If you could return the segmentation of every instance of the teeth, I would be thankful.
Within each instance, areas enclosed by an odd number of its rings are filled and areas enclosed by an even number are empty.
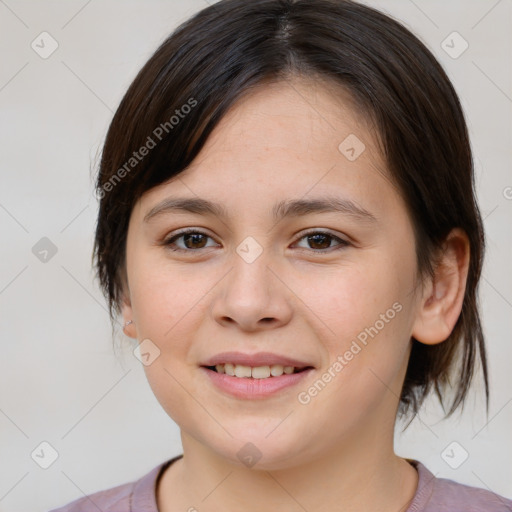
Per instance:
[[[224,370],[227,375],[234,376],[235,374],[235,366],[231,364],[227,363],[224,366]],[[218,365],[221,366],[223,365]]]
[[[292,366],[287,366],[277,365],[253,367],[242,365],[237,365],[229,363],[218,364],[214,367],[218,373],[241,378],[250,378],[261,379],[268,378],[271,376],[278,377],[284,374],[291,374],[295,372],[296,368]]]
[[[238,377],[251,377],[251,367],[240,365],[235,365],[235,376]]]
[[[270,376],[271,374],[271,370],[269,366],[263,366],[259,367],[253,367],[251,371],[251,376],[258,379],[271,377]]]

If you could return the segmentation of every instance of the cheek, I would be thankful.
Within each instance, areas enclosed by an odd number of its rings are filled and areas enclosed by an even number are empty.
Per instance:
[[[355,338],[376,323],[379,330],[383,330],[382,320],[386,327],[396,322],[387,322],[398,317],[396,309],[405,310],[412,285],[412,269],[409,262],[402,261],[399,265],[392,254],[386,254],[382,251],[376,251],[371,255],[367,255],[357,264],[351,265],[328,272],[323,269],[304,273],[301,278],[297,276],[294,288],[299,290],[298,294],[312,311],[329,327],[330,338],[333,339],[335,349],[341,339],[345,340]],[[401,305],[393,308],[395,302]],[[299,283],[303,283],[299,288],[295,287]]]
[[[169,339],[176,339],[176,334],[204,305],[204,301],[212,284],[211,274],[203,270],[193,269],[184,265],[172,264],[163,257],[151,258],[142,256],[134,259],[130,287],[133,308],[136,314],[139,337],[154,337],[162,343]]]
[[[376,400],[395,380],[406,362],[413,316],[412,296],[411,292],[415,267],[415,256],[406,251],[400,261],[395,250],[377,252],[366,260],[364,265],[351,267],[332,275],[323,281],[323,286],[303,286],[304,300],[329,329],[323,341],[328,356],[330,372],[336,375],[329,386],[336,395],[327,394],[335,401],[348,401],[351,407],[364,407]],[[307,281],[311,283],[318,282],[312,275]]]
[[[192,412],[191,395],[196,396],[197,392],[190,381],[189,368],[187,364],[190,352],[190,345],[193,334],[197,329],[199,320],[204,317],[205,297],[212,284],[208,282],[208,278],[201,279],[187,275],[176,267],[170,268],[169,263],[152,261],[148,259],[137,266],[130,283],[132,304],[136,317],[138,340],[150,339],[158,348],[159,353],[152,363],[144,367],[146,377],[155,396],[167,414],[183,428],[193,428],[192,418],[202,414],[202,410]]]

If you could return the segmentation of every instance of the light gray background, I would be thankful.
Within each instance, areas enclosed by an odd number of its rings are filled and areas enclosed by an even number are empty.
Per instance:
[[[206,5],[205,0],[161,1],[50,1],[0,0],[0,141],[1,153],[0,224],[1,228],[0,311],[1,346],[0,397],[0,512],[42,512],[87,494],[138,478],[161,462],[181,452],[178,428],[155,400],[130,341],[117,340],[125,348],[114,353],[105,303],[93,278],[91,255],[97,205],[92,186],[96,159],[114,110],[140,67],[175,26]],[[464,413],[442,422],[439,408],[433,400],[403,435],[397,428],[396,450],[400,455],[421,460],[434,474],[512,497],[512,371],[512,329],[511,226],[512,203],[511,144],[511,7],[511,0],[373,1],[368,2],[404,22],[429,46],[448,72],[460,96],[467,115],[475,157],[478,194],[488,238],[488,250],[481,289],[484,326],[487,337],[492,391],[489,419],[485,418],[480,382]],[[446,53],[440,44],[455,30],[470,44],[467,50],[455,60]],[[60,46],[45,60],[30,47],[44,30],[50,33]],[[58,249],[55,255],[42,263],[31,250],[42,237],[48,237]],[[41,460],[50,453],[37,447],[45,440],[58,451],[58,459],[47,469],[42,469],[30,456],[35,449]],[[450,454],[457,459],[466,450],[469,458],[453,470],[441,455],[454,440],[458,443]]]

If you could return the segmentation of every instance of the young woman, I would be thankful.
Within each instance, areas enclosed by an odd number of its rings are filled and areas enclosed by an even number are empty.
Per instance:
[[[402,25],[372,8],[346,0],[221,0],[179,27],[160,47],[137,75],[115,114],[104,146],[97,186],[100,203],[95,250],[98,276],[110,304],[113,321],[122,314],[125,334],[139,341],[140,356],[154,394],[181,431],[183,455],[162,463],[141,479],[79,499],[58,511],[147,512],[265,510],[322,512],[343,511],[512,511],[512,501],[491,492],[435,477],[420,461],[398,457],[392,448],[396,416],[414,416],[432,389],[452,413],[464,403],[476,364],[480,358],[487,397],[487,368],[477,300],[484,245],[482,223],[473,188],[473,166],[467,130],[459,100],[444,71],[426,47]]]

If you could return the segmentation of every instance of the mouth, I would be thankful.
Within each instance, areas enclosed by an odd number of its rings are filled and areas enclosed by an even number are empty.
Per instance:
[[[272,365],[252,366],[254,367],[239,364],[229,363],[222,363],[214,365],[202,367],[219,374],[225,374],[232,377],[251,379],[269,379],[279,377],[285,374],[287,375],[300,373],[313,368],[312,366],[303,366],[299,367],[295,366],[285,366],[277,364]]]
[[[300,360],[287,355],[268,352],[246,353],[232,351],[217,354],[201,363],[200,367],[208,381],[219,391],[228,396],[242,400],[265,399],[275,396],[282,397],[286,389],[290,390],[305,382],[315,369],[306,359]]]
[[[302,383],[302,387],[314,370],[313,366],[296,366],[275,364],[252,366],[230,363],[219,363],[215,365],[204,365],[200,367],[208,380],[217,390],[226,395],[239,400],[260,400],[277,396],[279,400],[291,395],[284,394],[287,389],[292,390]]]

